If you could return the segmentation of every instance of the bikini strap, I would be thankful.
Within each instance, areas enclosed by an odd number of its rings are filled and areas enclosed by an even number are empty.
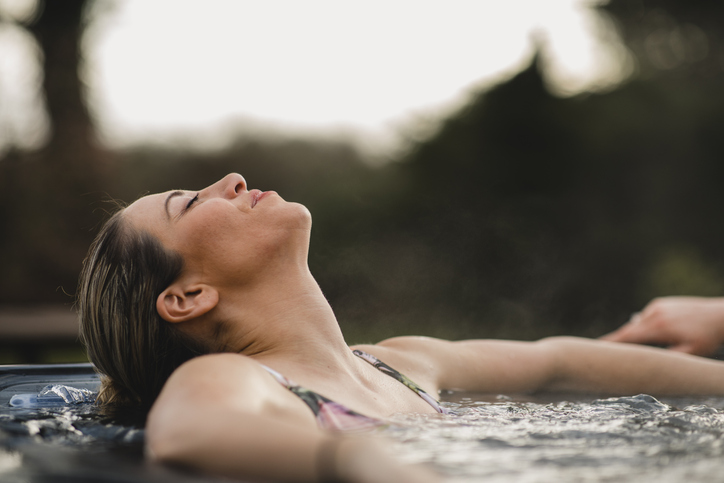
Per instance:
[[[404,375],[399,372],[372,355],[354,348],[353,353],[373,366],[383,373],[395,379],[403,384],[432,406],[438,413],[445,414],[449,414],[448,410],[440,405],[440,403],[417,384]]]
[[[385,425],[383,421],[360,414],[315,392],[300,386],[268,366],[259,364],[282,385],[302,400],[312,411],[318,424],[321,428],[336,431],[367,431]]]

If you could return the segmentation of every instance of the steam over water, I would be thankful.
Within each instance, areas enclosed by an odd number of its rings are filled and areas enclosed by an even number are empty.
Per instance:
[[[454,412],[452,416],[430,415],[400,415],[394,419],[405,427],[388,429],[388,435],[398,441],[401,454],[409,462],[431,462],[454,482],[643,482],[702,482],[721,481],[724,477],[724,399],[689,400],[673,399],[662,402],[649,395],[581,401],[580,397],[557,402],[517,402],[505,397],[486,402],[480,398],[457,397],[446,405]]]

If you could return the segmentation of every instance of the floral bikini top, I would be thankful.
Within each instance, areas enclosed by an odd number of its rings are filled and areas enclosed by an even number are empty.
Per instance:
[[[276,380],[304,401],[313,412],[320,427],[324,429],[342,431],[355,431],[366,430],[385,425],[385,422],[356,412],[319,394],[298,385],[269,367],[262,365]],[[354,354],[367,362],[385,374],[399,381],[414,392],[428,403],[438,412],[444,414],[448,413],[447,409],[441,407],[438,401],[432,397],[419,386],[408,378],[372,355],[359,350],[353,350]]]

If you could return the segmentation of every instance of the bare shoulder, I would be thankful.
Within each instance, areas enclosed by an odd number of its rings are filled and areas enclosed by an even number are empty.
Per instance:
[[[243,356],[235,354],[222,354],[202,355],[186,362],[174,371],[165,384],[154,406],[165,405],[172,402],[185,401],[191,403],[214,400],[216,404],[231,398],[243,400],[248,399],[247,395],[268,385],[269,381],[264,378],[263,369],[253,361]]]
[[[186,362],[176,369],[167,382],[164,390],[172,390],[189,389],[189,384],[194,388],[203,388],[209,390],[227,390],[244,386],[269,383],[270,379],[264,376],[266,371],[257,363],[251,359],[243,355],[228,353],[218,353],[196,357]]]
[[[416,361],[421,356],[435,350],[441,344],[447,343],[447,341],[421,336],[401,336],[384,340],[376,344],[364,344],[352,346],[353,349],[358,349],[372,354],[382,359],[384,357],[391,360],[402,360],[409,359]]]
[[[391,365],[399,364],[401,373],[403,367],[410,373],[410,377],[425,377],[432,387],[439,389],[456,389],[482,391],[525,391],[535,389],[540,381],[544,381],[551,369],[550,344],[538,342],[527,342],[500,340],[473,340],[449,341],[427,337],[408,336],[388,339],[373,346],[367,346],[370,352],[384,360],[389,359]]]
[[[468,359],[471,344],[475,345],[474,350],[478,359],[485,354],[492,357],[505,341],[493,340],[454,341],[422,336],[400,336],[384,340],[372,346],[367,346],[370,350],[380,354],[380,358],[384,357],[403,367],[407,365],[406,370],[412,374],[420,372],[434,379],[437,384],[441,383],[446,373],[459,370],[458,365],[464,365]]]
[[[405,375],[431,393],[439,391],[439,367],[435,362],[435,353],[451,342],[438,339],[419,336],[403,336],[387,339],[376,344],[358,345],[351,347],[371,354],[401,373]]]
[[[397,353],[406,354],[411,357],[429,359],[445,364],[454,364],[458,362],[467,362],[472,352],[477,360],[486,359],[497,359],[504,356],[509,357],[525,351],[530,352],[535,347],[539,347],[550,344],[553,339],[544,339],[534,342],[491,339],[477,339],[454,341],[421,336],[405,336],[386,339],[373,347],[381,347]]]
[[[229,353],[220,353],[197,357],[181,365],[169,378],[149,414],[149,424],[152,428],[158,423],[162,424],[169,423],[180,417],[186,417],[211,410],[226,413],[230,416],[265,414],[281,418],[315,424],[312,413],[303,402],[275,380],[260,364],[248,357],[242,355]]]
[[[423,336],[398,336],[380,342],[375,346],[389,348],[394,350],[413,353],[418,352],[428,352],[432,350],[438,350],[455,343],[446,340]]]

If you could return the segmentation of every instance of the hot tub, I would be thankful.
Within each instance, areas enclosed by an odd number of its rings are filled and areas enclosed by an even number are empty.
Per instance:
[[[106,483],[167,482],[194,483],[223,481],[216,478],[198,475],[146,462],[143,457],[144,430],[131,424],[111,421],[99,414],[92,401],[92,395],[99,387],[99,379],[91,364],[54,364],[50,365],[12,365],[0,366],[0,480],[4,483],[74,483],[93,482]],[[83,399],[77,394],[91,394],[91,398]],[[77,389],[76,400],[71,399]]]
[[[408,462],[433,464],[451,482],[673,482],[701,483],[721,480],[724,473],[724,398],[681,398],[660,400],[644,394],[613,397],[560,394],[529,396],[447,393],[440,396],[452,414],[395,415],[390,426],[380,431],[392,441],[400,458]],[[100,382],[90,363],[22,366],[0,366],[0,482],[64,482],[169,482],[192,483],[229,481],[150,463],[143,459],[144,430],[133,423],[113,421],[101,415],[90,401]]]

